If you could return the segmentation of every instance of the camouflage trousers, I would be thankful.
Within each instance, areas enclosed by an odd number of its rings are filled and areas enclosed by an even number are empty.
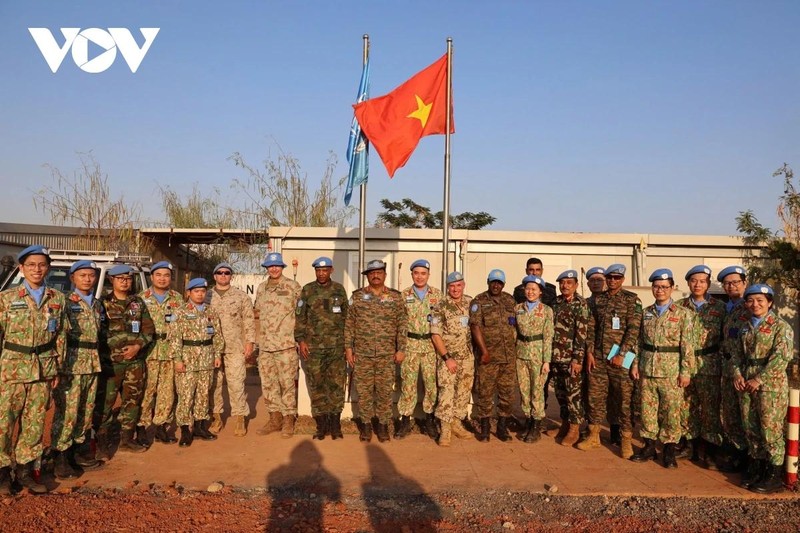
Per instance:
[[[346,361],[342,349],[317,350],[311,351],[308,359],[302,362],[304,370],[311,403],[312,417],[327,414],[340,414],[344,406],[344,387],[346,380]]]
[[[633,388],[633,381],[629,378],[627,368],[616,368],[611,365],[602,357],[595,357],[596,366],[588,376],[588,395],[587,416],[591,424],[601,424],[606,418],[608,402],[616,407],[616,421],[609,415],[609,422],[619,424],[622,431],[632,431],[631,403]]]
[[[720,376],[698,374],[692,378],[689,386],[684,389],[684,400],[682,405],[681,422],[682,433],[687,439],[702,438],[706,441],[718,445],[722,444],[722,433],[720,411]]]
[[[512,405],[517,387],[516,362],[506,363],[491,361],[487,364],[479,364],[477,371],[477,388],[476,409],[479,418],[493,417],[495,396],[497,396],[497,415],[501,417],[509,417],[513,415]]]
[[[729,375],[724,369],[720,387],[721,391],[721,420],[724,438],[739,450],[745,450],[747,447],[742,420],[742,409],[740,405],[740,394],[735,390],[732,378],[728,377]]]
[[[159,360],[151,359],[146,361],[146,385],[142,401],[140,418],[138,424],[139,426],[148,427],[152,424],[160,425],[172,422],[175,399],[174,363],[170,360]]]
[[[86,432],[91,429],[98,382],[98,374],[87,374],[73,375],[60,375],[58,384],[52,394],[55,406],[53,422],[51,432],[51,448],[60,451],[66,450],[74,444],[80,444],[84,442]]]
[[[575,377],[572,377],[570,369],[570,362],[564,363],[553,363],[551,366],[555,382],[555,393],[560,409],[560,419],[567,420],[572,424],[582,425],[584,418],[584,410],[582,398],[583,380],[583,373],[579,372]]]
[[[45,416],[50,397],[51,381],[39,381],[28,383],[9,383],[0,381],[0,467],[9,466],[12,462],[12,446],[14,459],[17,464],[26,464],[41,456],[43,450],[42,439],[45,422]],[[15,444],[12,439],[18,418],[20,422],[20,429]]]
[[[209,419],[209,394],[211,386],[212,370],[200,370],[196,371],[176,372],[175,377],[177,395],[176,420],[178,426],[192,425],[196,421]]]
[[[408,339],[408,347],[404,359],[400,365],[401,381],[401,394],[397,405],[399,414],[403,416],[412,416],[416,407],[418,399],[418,380],[421,373],[424,388],[423,409],[424,413],[433,413],[436,402],[437,392],[436,378],[437,374],[437,356],[430,341],[422,340]],[[415,347],[411,345],[422,345]]]
[[[471,353],[465,358],[453,358],[457,365],[456,373],[451,373],[443,360],[439,359],[437,372],[438,380],[438,401],[435,412],[436,416],[444,423],[448,423],[454,420],[462,420],[467,417],[471,393],[474,380],[474,358]]]
[[[640,432],[642,438],[657,440],[663,443],[677,443],[681,437],[681,412],[683,401],[683,390],[678,386],[676,377],[648,377],[642,376],[640,380],[641,394],[641,418],[642,426]]]
[[[244,354],[224,353],[222,360],[222,366],[214,369],[213,373],[211,399],[211,413],[220,414],[224,411],[223,390],[223,383],[226,384],[231,410],[231,416],[249,416],[250,410],[247,402],[245,386],[246,374],[246,364]]]
[[[101,373],[99,381],[94,417],[94,426],[100,431],[108,432],[114,420],[113,408],[119,393],[121,402],[118,417],[122,430],[134,430],[139,418],[145,383],[145,361],[137,360],[129,363],[113,363],[113,376],[107,376]]]
[[[526,418],[531,417],[541,421],[545,417],[544,400],[544,385],[547,379],[547,373],[542,373],[543,362],[541,358],[525,359],[518,359],[516,361],[516,368],[517,378],[521,399],[521,408]]]
[[[270,352],[260,352],[258,358],[258,367],[264,401],[268,412],[279,412],[283,415],[297,415],[297,380],[299,364],[299,358],[296,349],[293,347],[285,350]]]
[[[391,354],[383,357],[358,357],[353,371],[354,388],[357,396],[358,408],[358,415],[363,421],[368,421],[373,417],[377,417],[380,423],[387,424],[392,420],[392,394],[395,381],[395,365]]]
[[[772,465],[783,465],[785,457],[785,439],[784,430],[788,407],[788,388],[784,387],[778,391],[764,391],[760,390],[753,393],[739,392],[744,434],[751,458],[769,460]]]

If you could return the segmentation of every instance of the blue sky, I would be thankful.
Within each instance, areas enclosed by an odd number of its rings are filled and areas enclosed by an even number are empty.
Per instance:
[[[32,208],[32,191],[50,182],[48,163],[68,173],[78,168],[77,152],[91,151],[109,177],[113,193],[142,203],[145,219],[162,219],[157,184],[188,192],[196,182],[203,192],[215,187],[234,200],[229,181],[244,175],[226,159],[237,150],[253,165],[267,157],[274,142],[299,159],[312,183],[321,176],[329,150],[338,155],[337,177],[346,173],[345,148],[361,67],[361,34],[371,35],[371,95],[383,95],[444,53],[448,35],[454,39],[454,93],[456,132],[452,139],[452,212],[485,210],[498,218],[492,229],[556,231],[735,234],[735,215],[749,207],[771,228],[777,225],[774,211],[783,183],[770,175],[785,162],[800,170],[799,50],[793,38],[800,23],[800,4],[795,1],[555,2],[369,2],[359,11],[355,2],[53,2],[0,0],[0,182],[0,220],[49,223]],[[68,54],[57,74],[52,74],[26,28],[47,26],[61,42],[60,27],[129,27],[141,43],[138,27],[160,27],[160,32],[136,73],[131,74],[120,55],[108,70],[97,75],[80,71]],[[376,153],[372,152],[367,217],[374,221],[381,198],[410,199],[441,209],[444,136],[425,137],[407,165],[390,181]]]

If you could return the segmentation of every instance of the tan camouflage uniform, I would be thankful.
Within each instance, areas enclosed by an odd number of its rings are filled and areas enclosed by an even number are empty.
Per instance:
[[[422,374],[424,390],[423,403],[423,411],[428,414],[433,413],[436,402],[437,391],[436,386],[436,354],[431,339],[430,327],[433,313],[442,300],[442,293],[439,289],[427,286],[425,295],[422,300],[417,296],[412,285],[401,292],[405,303],[408,318],[407,329],[407,341],[405,357],[400,366],[401,376],[401,393],[398,403],[398,411],[401,416],[412,416],[418,400],[418,394],[417,387],[419,374]]]
[[[469,295],[463,295],[459,302],[447,296],[441,304],[434,310],[430,330],[432,334],[440,335],[449,354],[457,362],[457,370],[455,374],[451,373],[443,360],[439,359],[437,372],[438,382],[438,402],[436,406],[436,417],[440,419],[443,425],[454,420],[462,420],[467,417],[474,378],[475,363],[472,346],[472,338],[469,323],[469,310],[472,299]]]

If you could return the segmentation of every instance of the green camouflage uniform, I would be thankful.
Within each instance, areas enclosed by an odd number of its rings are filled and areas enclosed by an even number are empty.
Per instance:
[[[784,429],[788,406],[788,378],[786,369],[793,356],[793,331],[787,322],[779,317],[771,310],[757,327],[749,321],[742,327],[732,360],[733,377],[742,376],[745,380],[756,379],[762,384],[755,393],[739,392],[743,426],[750,457],[757,459],[769,460],[772,465],[780,465],[784,464],[785,444]]]
[[[720,392],[722,359],[721,350],[723,324],[725,317],[725,303],[709,295],[704,305],[697,310],[690,297],[682,299],[677,304],[695,314],[695,323],[694,327],[695,339],[694,347],[697,365],[696,372],[689,386],[684,391],[684,401],[682,411],[682,433],[688,439],[701,438],[710,443],[717,445],[722,444],[722,433],[720,411]]]
[[[99,300],[93,298],[91,306],[78,294],[74,292],[67,299],[65,311],[66,315],[67,341],[66,356],[59,370],[59,382],[53,393],[55,408],[51,437],[51,448],[60,451],[66,450],[74,444],[84,443],[87,431],[91,428],[99,374],[101,370],[98,344],[103,322],[106,320],[105,311]]]
[[[721,411],[722,427],[726,440],[740,451],[747,448],[742,421],[742,410],[740,404],[740,394],[735,389],[733,383],[734,372],[732,358],[739,344],[739,333],[748,322],[749,318],[749,312],[744,305],[744,299],[742,299],[729,310],[724,322],[723,358],[721,388]]]
[[[589,375],[587,416],[591,424],[600,425],[606,417],[607,401],[617,406],[618,419],[608,421],[619,423],[621,431],[632,431],[631,406],[633,383],[626,368],[614,368],[606,358],[615,343],[620,347],[619,353],[623,355],[630,351],[635,352],[638,347],[638,340],[642,314],[642,303],[635,293],[622,289],[614,295],[604,292],[596,296],[587,328],[587,350],[593,350],[596,366]],[[615,328],[615,319],[619,320],[619,325]]]
[[[436,402],[437,391],[436,386],[436,354],[431,339],[430,327],[433,313],[442,300],[442,292],[438,289],[428,286],[424,298],[420,300],[412,285],[401,292],[405,302],[408,319],[407,328],[408,341],[405,357],[400,366],[402,387],[400,397],[398,401],[398,411],[401,416],[412,416],[418,400],[418,394],[417,387],[419,374],[422,374],[424,388],[423,405],[423,411],[428,414],[433,413]]]
[[[344,388],[346,377],[346,362],[344,354],[344,330],[348,307],[347,295],[343,286],[331,280],[327,285],[322,285],[315,281],[305,285],[302,289],[295,311],[296,318],[294,334],[296,342],[306,342],[309,350],[309,358],[303,362],[311,401],[312,416],[329,414],[338,415],[342,412],[344,405]]]
[[[469,309],[472,298],[465,294],[458,302],[447,296],[433,312],[430,330],[432,334],[441,336],[448,353],[457,364],[456,374],[450,373],[444,360],[439,359],[437,372],[438,382],[438,402],[436,406],[436,416],[445,424],[455,420],[462,420],[467,416],[474,377],[475,362],[472,347],[472,338],[469,323]]]
[[[253,303],[244,291],[232,286],[223,292],[213,288],[208,291],[208,301],[217,312],[222,326],[221,333],[225,343],[225,351],[223,355],[222,366],[213,370],[212,391],[212,412],[220,415],[223,411],[223,381],[227,384],[228,394],[232,416],[249,416],[250,412],[245,393],[246,365],[244,352],[246,343],[256,343]]]
[[[139,426],[148,427],[152,424],[161,425],[167,423],[171,423],[174,417],[173,408],[175,402],[174,367],[167,337],[169,323],[173,320],[175,311],[183,304],[183,299],[177,291],[169,290],[162,304],[155,297],[152,287],[142,291],[139,295],[143,300],[153,321],[155,329],[155,341],[149,348],[146,359],[146,385],[143,397],[139,422]]]
[[[678,442],[681,437],[681,411],[683,399],[683,393],[677,382],[678,377],[690,378],[695,373],[696,367],[694,348],[694,315],[688,310],[671,301],[669,306],[659,317],[655,304],[649,306],[642,311],[641,331],[639,338],[638,358],[632,364],[638,364],[639,376],[641,388],[641,417],[642,427],[640,433],[642,438],[658,440],[665,444]]]
[[[544,384],[547,378],[547,373],[542,373],[542,366],[552,360],[553,330],[553,310],[539,301],[535,307],[529,311],[525,303],[517,304],[515,308],[516,338],[516,369],[521,399],[521,406],[526,418],[531,417],[537,420],[541,420],[545,418],[544,399]]]
[[[268,412],[278,412],[285,416],[294,416],[297,412],[297,383],[299,359],[294,339],[295,309],[301,290],[297,282],[282,275],[275,284],[268,280],[261,283],[258,288],[254,307],[258,313],[260,326],[258,365],[264,399]]]
[[[573,424],[582,425],[584,418],[584,408],[582,399],[583,381],[583,372],[578,373],[574,378],[571,374],[571,363],[584,364],[587,330],[590,313],[589,306],[585,299],[576,294],[568,302],[562,294],[558,296],[554,305],[554,332],[552,350],[551,371],[555,378],[555,392],[560,408],[560,418]]]
[[[0,356],[0,468],[12,464],[12,453],[17,464],[26,464],[41,456],[46,411],[50,396],[51,380],[56,377],[65,349],[66,333],[64,321],[65,296],[52,288],[45,288],[39,306],[24,286],[0,292],[0,332],[3,337],[3,347]],[[19,418],[20,428],[15,446],[12,441],[14,428]]]
[[[480,327],[483,335],[485,344],[490,356],[490,361],[486,364],[480,363],[480,353],[478,357],[479,364],[477,372],[478,385],[476,403],[477,413],[480,418],[487,418],[493,416],[495,395],[497,395],[497,414],[501,417],[512,417],[512,403],[517,385],[516,372],[516,352],[515,301],[510,294],[503,292],[497,297],[493,297],[486,291],[473,298],[470,310],[470,326]]]
[[[122,398],[118,417],[122,430],[133,430],[138,421],[145,383],[145,366],[144,361],[149,346],[155,335],[155,327],[144,301],[138,295],[131,295],[123,300],[118,300],[111,291],[100,300],[106,311],[105,329],[101,333],[101,366],[105,367],[100,378],[95,413],[95,427],[104,432],[108,432],[113,422],[113,409],[118,392]],[[137,345],[141,348],[134,359],[123,360],[122,349],[129,345]],[[134,330],[138,321],[138,333]]]
[[[221,324],[218,316],[213,308],[207,305],[202,310],[190,301],[176,310],[174,320],[170,323],[168,337],[169,348],[175,363],[185,363],[185,372],[175,372],[177,396],[176,421],[179,426],[190,426],[196,421],[209,419],[208,405],[212,374],[215,358],[221,358],[224,348],[224,340],[220,334]]]
[[[356,359],[353,371],[354,388],[357,396],[350,400],[358,402],[358,416],[363,420],[367,421],[376,416],[381,424],[389,424],[392,417],[392,392],[395,380],[395,367],[394,358],[395,352],[405,352],[407,343],[407,321],[406,308],[400,291],[385,287],[377,296],[367,287],[353,291],[345,323],[345,348],[352,349]]]

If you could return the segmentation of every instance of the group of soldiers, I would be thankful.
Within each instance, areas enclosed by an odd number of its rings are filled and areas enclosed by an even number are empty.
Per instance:
[[[580,297],[578,272],[568,269],[556,278],[560,294],[542,278],[543,262],[531,257],[521,284],[507,294],[505,272],[494,268],[487,277],[487,290],[474,298],[465,294],[465,279],[459,271],[447,275],[445,293],[429,285],[430,263],[423,258],[411,263],[412,285],[400,292],[386,286],[386,263],[371,260],[362,273],[368,282],[349,297],[342,285],[332,280],[333,260],[323,256],[313,261],[315,280],[303,287],[282,274],[286,266],[280,253],[269,253],[262,264],[269,276],[257,288],[255,302],[230,283],[235,270],[226,261],[213,268],[214,286],[201,277],[190,280],[185,296],[171,289],[173,266],[164,260],[150,267],[151,285],[139,294],[132,294],[133,268],[121,264],[108,271],[113,290],[95,300],[96,264],[78,260],[69,270],[73,292],[66,295],[45,286],[50,260],[47,248],[32,245],[17,255],[24,283],[0,294],[0,330],[4,338],[0,360],[0,493],[10,491],[12,472],[17,483],[35,492],[47,491],[34,472],[41,457],[45,414],[52,394],[55,411],[50,445],[56,477],[64,479],[101,466],[110,456],[113,429],[120,427],[119,451],[145,452],[155,440],[168,445],[179,441],[170,428],[180,427],[180,446],[190,446],[195,438],[212,441],[223,428],[223,387],[227,387],[234,436],[245,436],[250,413],[245,392],[246,365],[254,363],[254,348],[268,420],[256,433],[293,436],[297,412],[297,365],[304,366],[315,425],[314,439],[342,439],[341,417],[350,366],[349,394],[360,441],[389,441],[391,424],[397,440],[411,434],[421,394],[421,430],[441,446],[449,446],[453,437],[489,441],[494,417],[496,438],[510,442],[514,430],[523,442],[536,443],[544,430],[560,444],[588,451],[600,447],[600,427],[607,419],[621,457],[641,462],[662,456],[664,467],[675,467],[683,453],[708,468],[743,471],[743,485],[757,492],[779,491],[784,449],[783,426],[788,400],[786,368],[792,356],[792,331],[772,310],[773,290],[765,285],[747,286],[745,269],[732,265],[716,275],[728,297],[727,304],[708,294],[712,271],[702,264],[686,273],[690,296],[673,302],[674,277],[668,269],[657,269],[650,277],[655,303],[645,308],[635,293],[623,289],[626,267],[620,264],[586,271],[591,297]],[[548,430],[544,425],[549,380],[553,380],[562,423]],[[644,447],[635,454],[631,443],[637,414]],[[393,397],[398,369],[401,385],[395,418]],[[475,428],[468,409],[474,392]],[[513,414],[519,408],[525,415],[522,424]]]

